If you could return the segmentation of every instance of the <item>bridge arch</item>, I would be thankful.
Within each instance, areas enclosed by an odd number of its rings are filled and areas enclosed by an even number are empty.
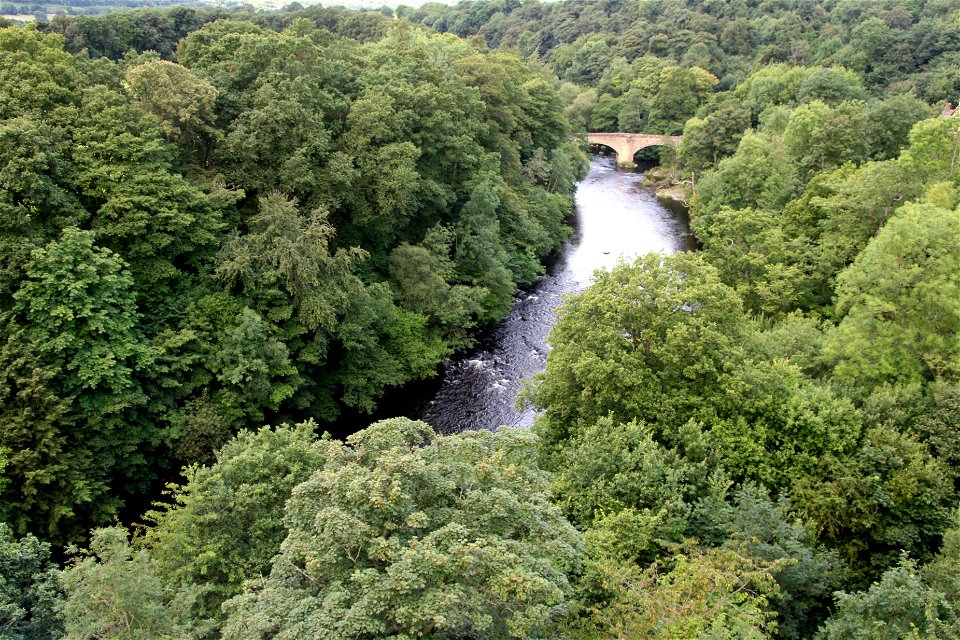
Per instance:
[[[619,160],[622,156],[621,155],[622,152],[616,148],[603,143],[590,142],[590,147],[596,147],[602,150],[603,154],[611,153],[615,155]]]
[[[616,153],[619,167],[631,167],[635,166],[633,159],[638,150],[652,146],[665,145],[679,146],[683,136],[669,136],[653,134],[635,133],[617,133],[595,132],[587,134],[587,142],[592,145],[600,145],[610,148]]]

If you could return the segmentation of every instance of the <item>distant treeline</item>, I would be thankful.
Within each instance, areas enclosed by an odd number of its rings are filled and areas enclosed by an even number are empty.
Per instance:
[[[864,91],[870,96],[909,92],[932,104],[960,100],[960,32],[955,3],[948,0],[905,3],[894,1],[857,0],[838,2],[790,1],[730,1],[672,0],[635,2],[575,0],[555,4],[499,0],[460,3],[456,5],[427,4],[415,9],[401,6],[396,13],[414,21],[463,37],[481,36],[487,44],[540,60],[571,86],[561,89],[577,123],[591,130],[672,130],[678,133],[710,91],[731,91],[760,66],[783,63],[793,66],[841,67],[857,75]],[[655,57],[655,64],[674,66],[682,70],[662,79],[666,94],[652,114],[636,105],[649,95],[661,88],[636,86],[650,83],[648,66]]]

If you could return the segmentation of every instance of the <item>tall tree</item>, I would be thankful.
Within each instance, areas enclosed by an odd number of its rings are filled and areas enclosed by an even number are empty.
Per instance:
[[[533,434],[510,430],[437,437],[426,424],[400,418],[381,422],[328,447],[326,467],[297,488],[287,504],[285,523],[290,531],[268,577],[225,605],[230,614],[223,635],[229,640],[303,637],[372,639],[385,636],[472,638],[536,638],[564,612],[569,589],[566,576],[579,562],[580,537],[546,498],[546,476],[535,467]]]
[[[654,252],[629,263],[622,263],[610,272],[598,273],[591,288],[565,302],[549,339],[553,348],[545,372],[536,379],[530,393],[534,406],[544,411],[536,427],[548,446],[554,446],[609,414],[617,421],[644,420],[651,424],[676,427],[685,422],[706,395],[712,394],[744,356],[739,342],[744,326],[741,302],[735,291],[720,282],[717,271],[696,254],[680,253],[667,256]]]
[[[148,447],[157,443],[161,433],[137,410],[146,401],[136,375],[147,370],[155,354],[139,332],[132,278],[117,254],[94,244],[94,233],[67,228],[60,239],[34,251],[26,269],[27,279],[14,295],[15,305],[7,317],[7,340],[3,350],[5,360],[16,366],[6,367],[6,396],[14,401],[6,407],[16,418],[10,423],[31,430],[30,417],[36,414],[44,428],[33,435],[16,430],[5,433],[5,440],[57,467],[64,465],[63,476],[57,471],[17,466],[12,489],[22,497],[4,499],[4,505],[19,527],[59,535],[74,533],[70,528],[81,514],[89,514],[97,522],[114,514],[119,502],[110,488],[119,489],[122,482],[141,487],[149,478],[146,467]],[[34,396],[30,401],[23,395],[27,387]]]
[[[956,249],[956,238],[960,236],[960,220],[956,212],[929,205],[908,205],[899,210],[867,246],[852,265],[839,276],[837,308],[842,317],[836,331],[826,345],[827,353],[834,358],[836,378],[868,388],[888,382],[928,381],[937,378],[956,379],[960,357],[960,257]]]

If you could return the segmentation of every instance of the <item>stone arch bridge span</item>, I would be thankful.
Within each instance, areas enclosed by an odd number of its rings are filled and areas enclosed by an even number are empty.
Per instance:
[[[617,156],[619,166],[634,166],[633,159],[635,153],[641,149],[648,147],[668,144],[675,147],[679,146],[683,136],[668,136],[655,134],[633,133],[613,133],[598,132],[587,134],[587,143],[606,146],[614,150]]]

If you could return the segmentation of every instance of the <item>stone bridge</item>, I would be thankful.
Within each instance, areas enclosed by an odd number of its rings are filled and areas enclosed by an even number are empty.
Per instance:
[[[669,144],[675,147],[680,145],[683,136],[669,136],[653,134],[635,133],[608,133],[599,132],[587,134],[587,142],[592,145],[602,145],[613,149],[617,156],[619,166],[630,167],[634,166],[633,157],[636,152],[646,147]]]

